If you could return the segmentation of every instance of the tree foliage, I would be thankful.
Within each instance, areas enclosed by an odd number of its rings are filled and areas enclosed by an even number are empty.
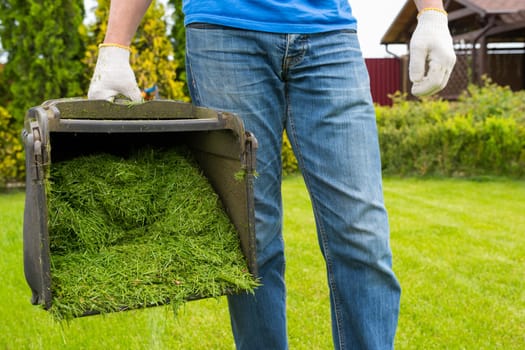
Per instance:
[[[44,100],[63,97],[82,95],[87,83],[82,79],[84,68],[81,59],[84,54],[84,43],[85,29],[82,23],[84,14],[83,0],[66,1],[34,0],[0,0],[0,39],[4,50],[7,54],[7,62],[3,71],[1,80],[3,85],[10,86],[0,100],[14,117],[18,124],[21,124],[26,112],[30,107],[41,104]]]
[[[6,109],[0,106],[0,188],[5,186],[9,182],[13,182],[20,181],[24,172],[23,149],[19,135],[13,133],[13,119]]]
[[[185,66],[185,48],[186,42],[184,20],[184,15],[182,9],[182,0],[169,0],[168,3],[169,5],[173,6],[174,10],[172,14],[172,20],[173,24],[171,28],[170,38],[174,49],[174,59],[177,63],[177,74],[181,81],[187,83],[187,80]],[[187,85],[185,85],[185,92],[189,97],[189,93],[187,90]]]

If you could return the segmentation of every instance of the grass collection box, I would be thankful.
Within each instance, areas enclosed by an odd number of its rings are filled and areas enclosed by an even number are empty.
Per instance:
[[[218,198],[225,213],[238,237],[240,248],[250,274],[256,278],[257,272],[255,252],[255,232],[253,196],[257,141],[253,135],[245,130],[242,122],[237,115],[194,106],[190,104],[171,100],[155,100],[139,104],[128,104],[78,98],[45,101],[42,105],[30,109],[26,116],[23,134],[26,159],[26,198],[23,229],[24,247],[24,269],[26,280],[32,292],[31,302],[49,310],[53,303],[52,248],[49,243],[53,241],[48,210],[50,190],[49,177],[54,168],[65,162],[80,158],[103,153],[119,157],[128,157],[131,151],[166,149],[179,146],[189,152],[199,171],[207,180]],[[145,298],[145,305],[120,305],[121,309],[160,305],[159,301],[149,304]],[[189,298],[203,298],[217,295],[202,295],[198,293]],[[102,312],[95,310],[84,310],[85,314]],[[173,280],[179,285],[183,282]]]

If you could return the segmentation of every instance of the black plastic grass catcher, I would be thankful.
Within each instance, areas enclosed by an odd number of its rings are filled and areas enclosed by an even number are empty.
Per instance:
[[[50,246],[51,237],[48,207],[50,186],[48,180],[53,169],[57,165],[76,158],[101,153],[106,153],[125,158],[131,151],[144,149],[153,150],[182,146],[189,151],[199,170],[206,178],[220,200],[223,209],[237,233],[241,251],[250,274],[255,277],[257,273],[255,250],[255,231],[253,199],[253,183],[255,171],[255,155],[257,144],[255,137],[245,130],[240,118],[232,114],[194,106],[190,104],[171,100],[156,100],[138,104],[124,104],[79,98],[51,100],[29,110],[26,116],[23,134],[26,159],[26,196],[23,231],[24,245],[24,267],[26,280],[32,291],[32,303],[42,305],[46,309],[51,309],[53,302],[53,250]],[[154,286],[161,272],[153,272],[148,280],[143,276],[130,284],[149,283]],[[90,304],[86,304],[84,314],[105,312],[97,309],[97,298],[93,298]],[[129,309],[163,304],[156,301],[148,305],[120,305],[120,309]],[[208,297],[206,290],[201,293],[197,288],[195,298]],[[184,279],[174,280],[173,287],[184,284]],[[218,291],[224,295],[229,292]]]

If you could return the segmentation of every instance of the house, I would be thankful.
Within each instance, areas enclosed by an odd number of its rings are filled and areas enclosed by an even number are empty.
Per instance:
[[[514,90],[520,90],[525,89],[525,0],[445,0],[444,4],[449,16],[449,25],[453,38],[458,60],[448,85],[440,95],[445,98],[455,98],[463,91],[470,82],[480,83],[485,75],[500,85],[508,85]],[[381,43],[387,46],[391,44],[408,44],[417,23],[417,10],[412,0],[407,1],[382,38]],[[407,79],[402,79],[405,85],[401,87],[401,91],[409,91],[409,84]]]

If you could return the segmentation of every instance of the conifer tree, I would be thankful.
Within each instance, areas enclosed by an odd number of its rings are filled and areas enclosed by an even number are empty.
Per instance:
[[[156,85],[162,98],[175,99],[187,101],[188,99],[183,90],[184,83],[177,78],[177,62],[173,60],[174,55],[173,48],[167,35],[167,25],[165,19],[165,8],[159,1],[153,1],[143,19],[131,44],[131,64],[136,76],[139,89],[144,90]],[[92,74],[96,61],[98,46],[103,40],[107,29],[106,25],[109,12],[109,0],[98,0],[98,6],[95,12],[96,22],[89,29],[89,43],[84,61],[89,68],[89,74]]]
[[[82,0],[70,0],[66,1],[54,0],[0,0],[0,39],[4,50],[7,54],[7,61],[2,74],[2,83],[9,86],[6,93],[2,98],[5,105],[18,124],[21,124],[28,108],[41,104],[44,100],[65,97],[83,95],[86,88],[86,81],[82,80],[84,67],[81,61],[84,54],[84,41],[85,29],[82,24],[84,12]]]
[[[6,109],[0,106],[0,188],[5,187],[10,182],[21,182],[24,174],[24,157],[22,144],[18,133],[15,133],[12,125],[13,119]]]

